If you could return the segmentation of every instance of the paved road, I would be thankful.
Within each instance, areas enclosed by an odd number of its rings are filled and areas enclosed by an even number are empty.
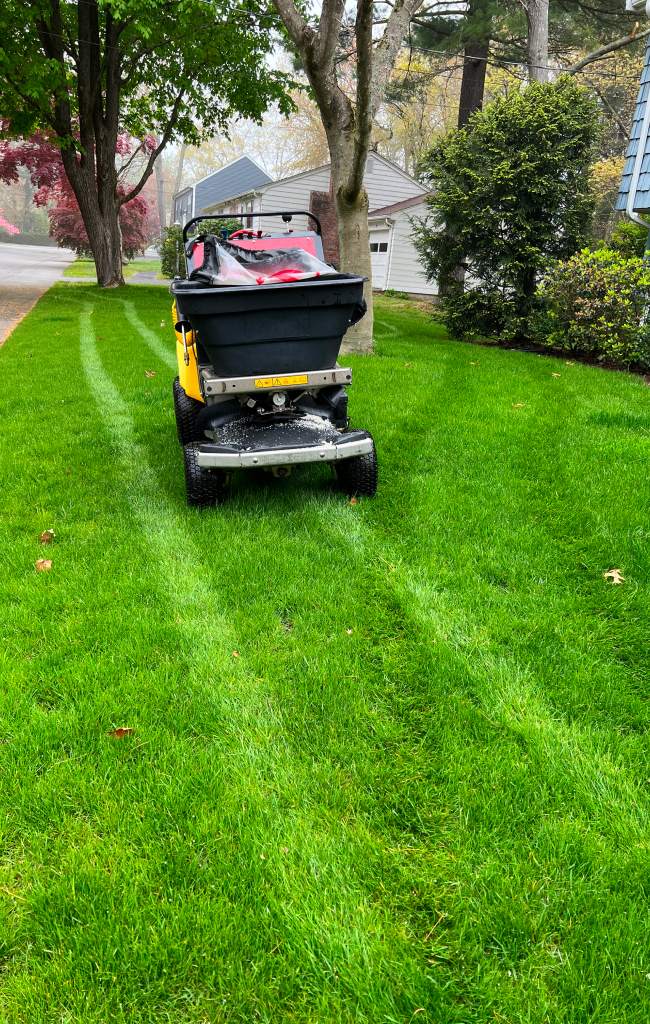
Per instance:
[[[44,246],[31,246],[7,243],[0,243],[0,346],[19,321],[31,308],[37,300],[62,274],[64,269],[74,258],[74,254],[68,250]]]

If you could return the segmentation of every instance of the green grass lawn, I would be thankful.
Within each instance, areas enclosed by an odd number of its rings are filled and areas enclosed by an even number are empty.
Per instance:
[[[96,272],[94,260],[78,258],[64,270],[63,276],[76,278],[79,277],[86,277],[96,281]],[[147,259],[139,258],[124,266],[123,270],[124,278],[128,281],[136,274],[142,272],[160,272],[160,260],[156,258],[152,259]]]
[[[334,489],[322,465],[278,481],[241,476],[226,507],[203,513],[187,509],[170,393],[174,370],[169,298],[161,289],[140,287],[102,294],[92,286],[59,285],[42,300],[1,349],[3,435],[1,714],[0,1020],[5,1024],[251,1024],[488,1024],[647,1024],[650,1014],[648,807],[649,520],[650,392],[641,379],[538,356],[457,344],[422,314],[390,299],[377,302],[377,355],[353,360],[352,417],[376,437],[381,475],[377,499],[351,504]],[[626,577],[619,587],[602,578],[614,566]],[[37,539],[49,527],[57,538],[45,548]],[[38,558],[52,559],[51,572],[35,572]],[[120,740],[109,734],[120,726],[134,730]]]

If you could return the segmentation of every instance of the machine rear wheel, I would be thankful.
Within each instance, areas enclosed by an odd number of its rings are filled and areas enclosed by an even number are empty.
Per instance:
[[[198,445],[194,443],[184,444],[183,451],[187,501],[188,505],[196,507],[209,507],[223,503],[226,497],[226,478],[223,470],[213,469],[204,469],[198,465],[197,456]]]
[[[195,441],[203,440],[203,433],[197,428],[196,417],[203,407],[201,403],[187,395],[180,384],[178,376],[173,381],[173,397],[178,437],[182,446]]]
[[[351,496],[373,497],[377,491],[378,469],[376,450],[373,443],[371,452],[340,461],[335,464],[335,470],[339,486],[346,493]]]

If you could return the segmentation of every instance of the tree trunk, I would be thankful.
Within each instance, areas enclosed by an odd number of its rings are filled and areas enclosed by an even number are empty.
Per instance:
[[[548,72],[549,57],[548,52],[549,19],[549,0],[527,0],[526,10],[528,29],[528,72],[530,81],[547,82],[549,77]]]
[[[33,200],[35,190],[32,184],[29,174],[25,172],[23,183],[23,206],[21,220],[21,233],[28,233],[31,226],[31,219]]]
[[[473,112],[482,108],[491,36],[491,21],[483,22],[483,35],[469,39],[465,44],[457,127],[464,128]],[[465,267],[459,263],[448,276],[441,277],[438,284],[440,298],[464,291]],[[474,0],[469,6],[469,17],[481,17],[483,7],[482,0]]]
[[[166,228],[167,223],[165,195],[165,180],[163,159],[158,159],[154,166],[156,186],[158,214],[159,216],[159,224],[161,235]],[[160,139],[156,139],[158,145]]]
[[[170,200],[171,204],[170,213],[170,223],[174,221],[174,196],[180,191],[182,182],[186,147],[185,143],[182,143],[179,150],[178,160],[174,185],[174,188]]]
[[[465,48],[458,117],[458,127],[462,128],[467,122],[471,114],[477,109],[481,109],[483,101],[490,41],[489,38],[468,42]]]
[[[117,207],[112,211],[106,211],[101,215],[91,238],[91,246],[95,262],[97,275],[97,282],[100,287],[118,287],[124,285],[122,258],[122,241]]]
[[[373,340],[373,314],[371,261],[369,247],[368,214],[368,197],[364,188],[352,201],[346,196],[344,188],[333,179],[333,189],[336,202],[339,242],[340,270],[345,273],[353,273],[367,278],[364,287],[364,295],[367,305],[367,311],[364,317],[346,333],[343,346],[344,352],[368,353],[372,352]]]
[[[77,201],[95,263],[98,285],[102,287],[117,287],[123,285],[121,232],[119,222],[119,202],[116,194],[117,174],[114,162],[111,167],[105,160],[96,175],[93,153],[87,153],[83,165],[71,148],[62,150],[62,157],[65,173]]]

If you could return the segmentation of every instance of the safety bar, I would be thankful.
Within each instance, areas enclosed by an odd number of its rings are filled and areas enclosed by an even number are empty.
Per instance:
[[[187,241],[189,228],[194,225],[209,220],[231,220],[238,217],[244,218],[273,217],[282,217],[288,224],[293,216],[305,216],[315,222],[318,236],[322,235],[322,229],[319,219],[311,212],[304,210],[295,210],[293,211],[254,211],[242,213],[232,213],[208,215],[193,218],[184,225],[183,232],[183,242]]]
[[[327,386],[336,385],[349,386],[352,381],[352,370],[348,367],[337,367],[331,369],[298,373],[264,374],[253,376],[222,378],[215,376],[211,368],[200,370],[202,390],[205,397],[231,393],[258,393],[262,391],[272,392],[274,391],[319,389]]]
[[[280,466],[314,462],[333,462],[371,453],[373,446],[372,437],[360,431],[351,439],[344,438],[334,443],[328,442],[317,445],[309,445],[283,448],[253,449],[243,449],[235,450],[219,445],[199,444],[196,453],[196,459],[199,466],[206,469],[219,468],[228,469],[251,468],[267,466]]]

